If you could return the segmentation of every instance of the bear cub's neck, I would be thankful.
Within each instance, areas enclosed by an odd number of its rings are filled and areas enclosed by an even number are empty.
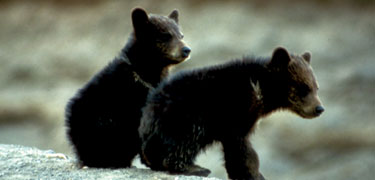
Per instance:
[[[257,104],[262,111],[260,113],[261,117],[267,115],[275,110],[284,109],[288,107],[288,88],[287,73],[271,71],[268,67],[270,60],[268,59],[246,59],[244,60],[238,61],[231,65],[231,68],[236,68],[240,73],[237,75],[240,77],[236,77],[232,80],[238,79],[242,79],[242,82],[238,81],[237,83],[246,84],[249,92],[253,92],[252,101]]]
[[[142,80],[150,84],[155,88],[161,80],[168,75],[168,65],[169,67],[168,61],[162,56],[160,52],[148,44],[137,41],[134,37],[131,37],[123,50],[121,55],[128,59],[131,67],[134,72],[137,73]]]

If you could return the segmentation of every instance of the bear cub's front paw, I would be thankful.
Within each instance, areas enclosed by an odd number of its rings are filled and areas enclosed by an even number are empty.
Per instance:
[[[193,166],[189,166],[185,172],[183,172],[184,175],[188,175],[201,176],[206,177],[212,172],[209,169],[203,168],[197,165],[191,165]]]
[[[188,166],[184,168],[184,170],[177,172],[172,172],[170,171],[171,174],[178,174],[190,176],[199,176],[206,177],[212,172],[208,169],[204,168],[194,164],[189,166]]]

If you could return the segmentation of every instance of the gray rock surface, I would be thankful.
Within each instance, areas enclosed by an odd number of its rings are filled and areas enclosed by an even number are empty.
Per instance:
[[[191,176],[177,176],[169,175],[165,173],[152,171],[148,169],[139,169],[135,168],[125,169],[118,169],[114,170],[110,169],[86,168],[81,169],[76,164],[76,160],[63,154],[57,153],[51,150],[41,150],[34,148],[17,145],[8,145],[0,144],[0,180],[23,180],[46,179],[51,180],[55,179],[68,180],[78,180],[103,179],[118,180],[116,179],[127,180],[132,180],[136,179],[143,180],[218,180],[215,178],[206,178]]]

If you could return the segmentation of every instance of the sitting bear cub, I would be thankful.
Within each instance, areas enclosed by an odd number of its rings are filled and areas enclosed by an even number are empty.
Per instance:
[[[290,54],[283,48],[275,49],[271,58],[245,58],[220,65],[178,73],[171,78],[162,82],[154,91],[149,94],[146,106],[143,109],[143,114],[139,131],[142,142],[142,149],[141,156],[142,162],[152,169],[178,174],[207,176],[211,171],[193,164],[198,152],[214,142],[222,142],[226,169],[230,179],[265,179],[259,171],[259,162],[257,154],[249,141],[249,137],[258,119],[268,115],[277,110],[289,110],[304,118],[313,118],[319,116],[324,110],[317,94],[318,85],[310,65],[311,55],[307,52],[299,56]]]
[[[167,74],[169,66],[182,62],[189,56],[190,50],[182,40],[183,36],[178,25],[178,11],[174,10],[168,17],[156,15],[148,15],[143,9],[137,8],[132,11],[132,20],[134,31],[131,35],[126,45],[118,56],[107,66],[97,74],[71,99],[66,108],[66,117],[67,135],[81,164],[85,166],[94,167],[112,168],[129,167],[134,157],[139,153],[141,144],[138,132],[138,129],[142,113],[141,109],[145,104],[149,90],[154,88]]]

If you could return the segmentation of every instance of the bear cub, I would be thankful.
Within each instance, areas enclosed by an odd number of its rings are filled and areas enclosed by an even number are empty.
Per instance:
[[[220,142],[223,147],[225,166],[230,179],[265,179],[259,171],[259,157],[249,141],[249,137],[257,121],[261,118],[277,110],[289,110],[304,118],[313,118],[319,116],[324,110],[317,94],[318,85],[310,65],[311,55],[307,52],[301,55],[290,55],[285,48],[276,48],[271,58],[244,58],[224,64],[179,73],[170,78],[163,81],[154,91],[150,92],[146,105],[143,109],[143,114],[139,131],[142,142],[141,161],[152,169],[178,174],[207,176],[211,171],[193,164],[198,153],[214,142]]]
[[[188,58],[191,49],[183,42],[183,35],[180,30],[178,23],[178,11],[174,10],[168,17],[157,15],[147,15],[144,9],[137,8],[132,11],[132,17],[133,31],[127,43],[119,55],[102,70],[97,74],[71,99],[66,108],[66,119],[67,135],[79,160],[81,165],[91,167],[114,168],[129,167],[133,159],[140,151],[141,142],[139,137],[138,130],[142,113],[141,110],[145,103],[149,90],[154,88],[163,78],[167,76],[169,66],[177,64]]]

